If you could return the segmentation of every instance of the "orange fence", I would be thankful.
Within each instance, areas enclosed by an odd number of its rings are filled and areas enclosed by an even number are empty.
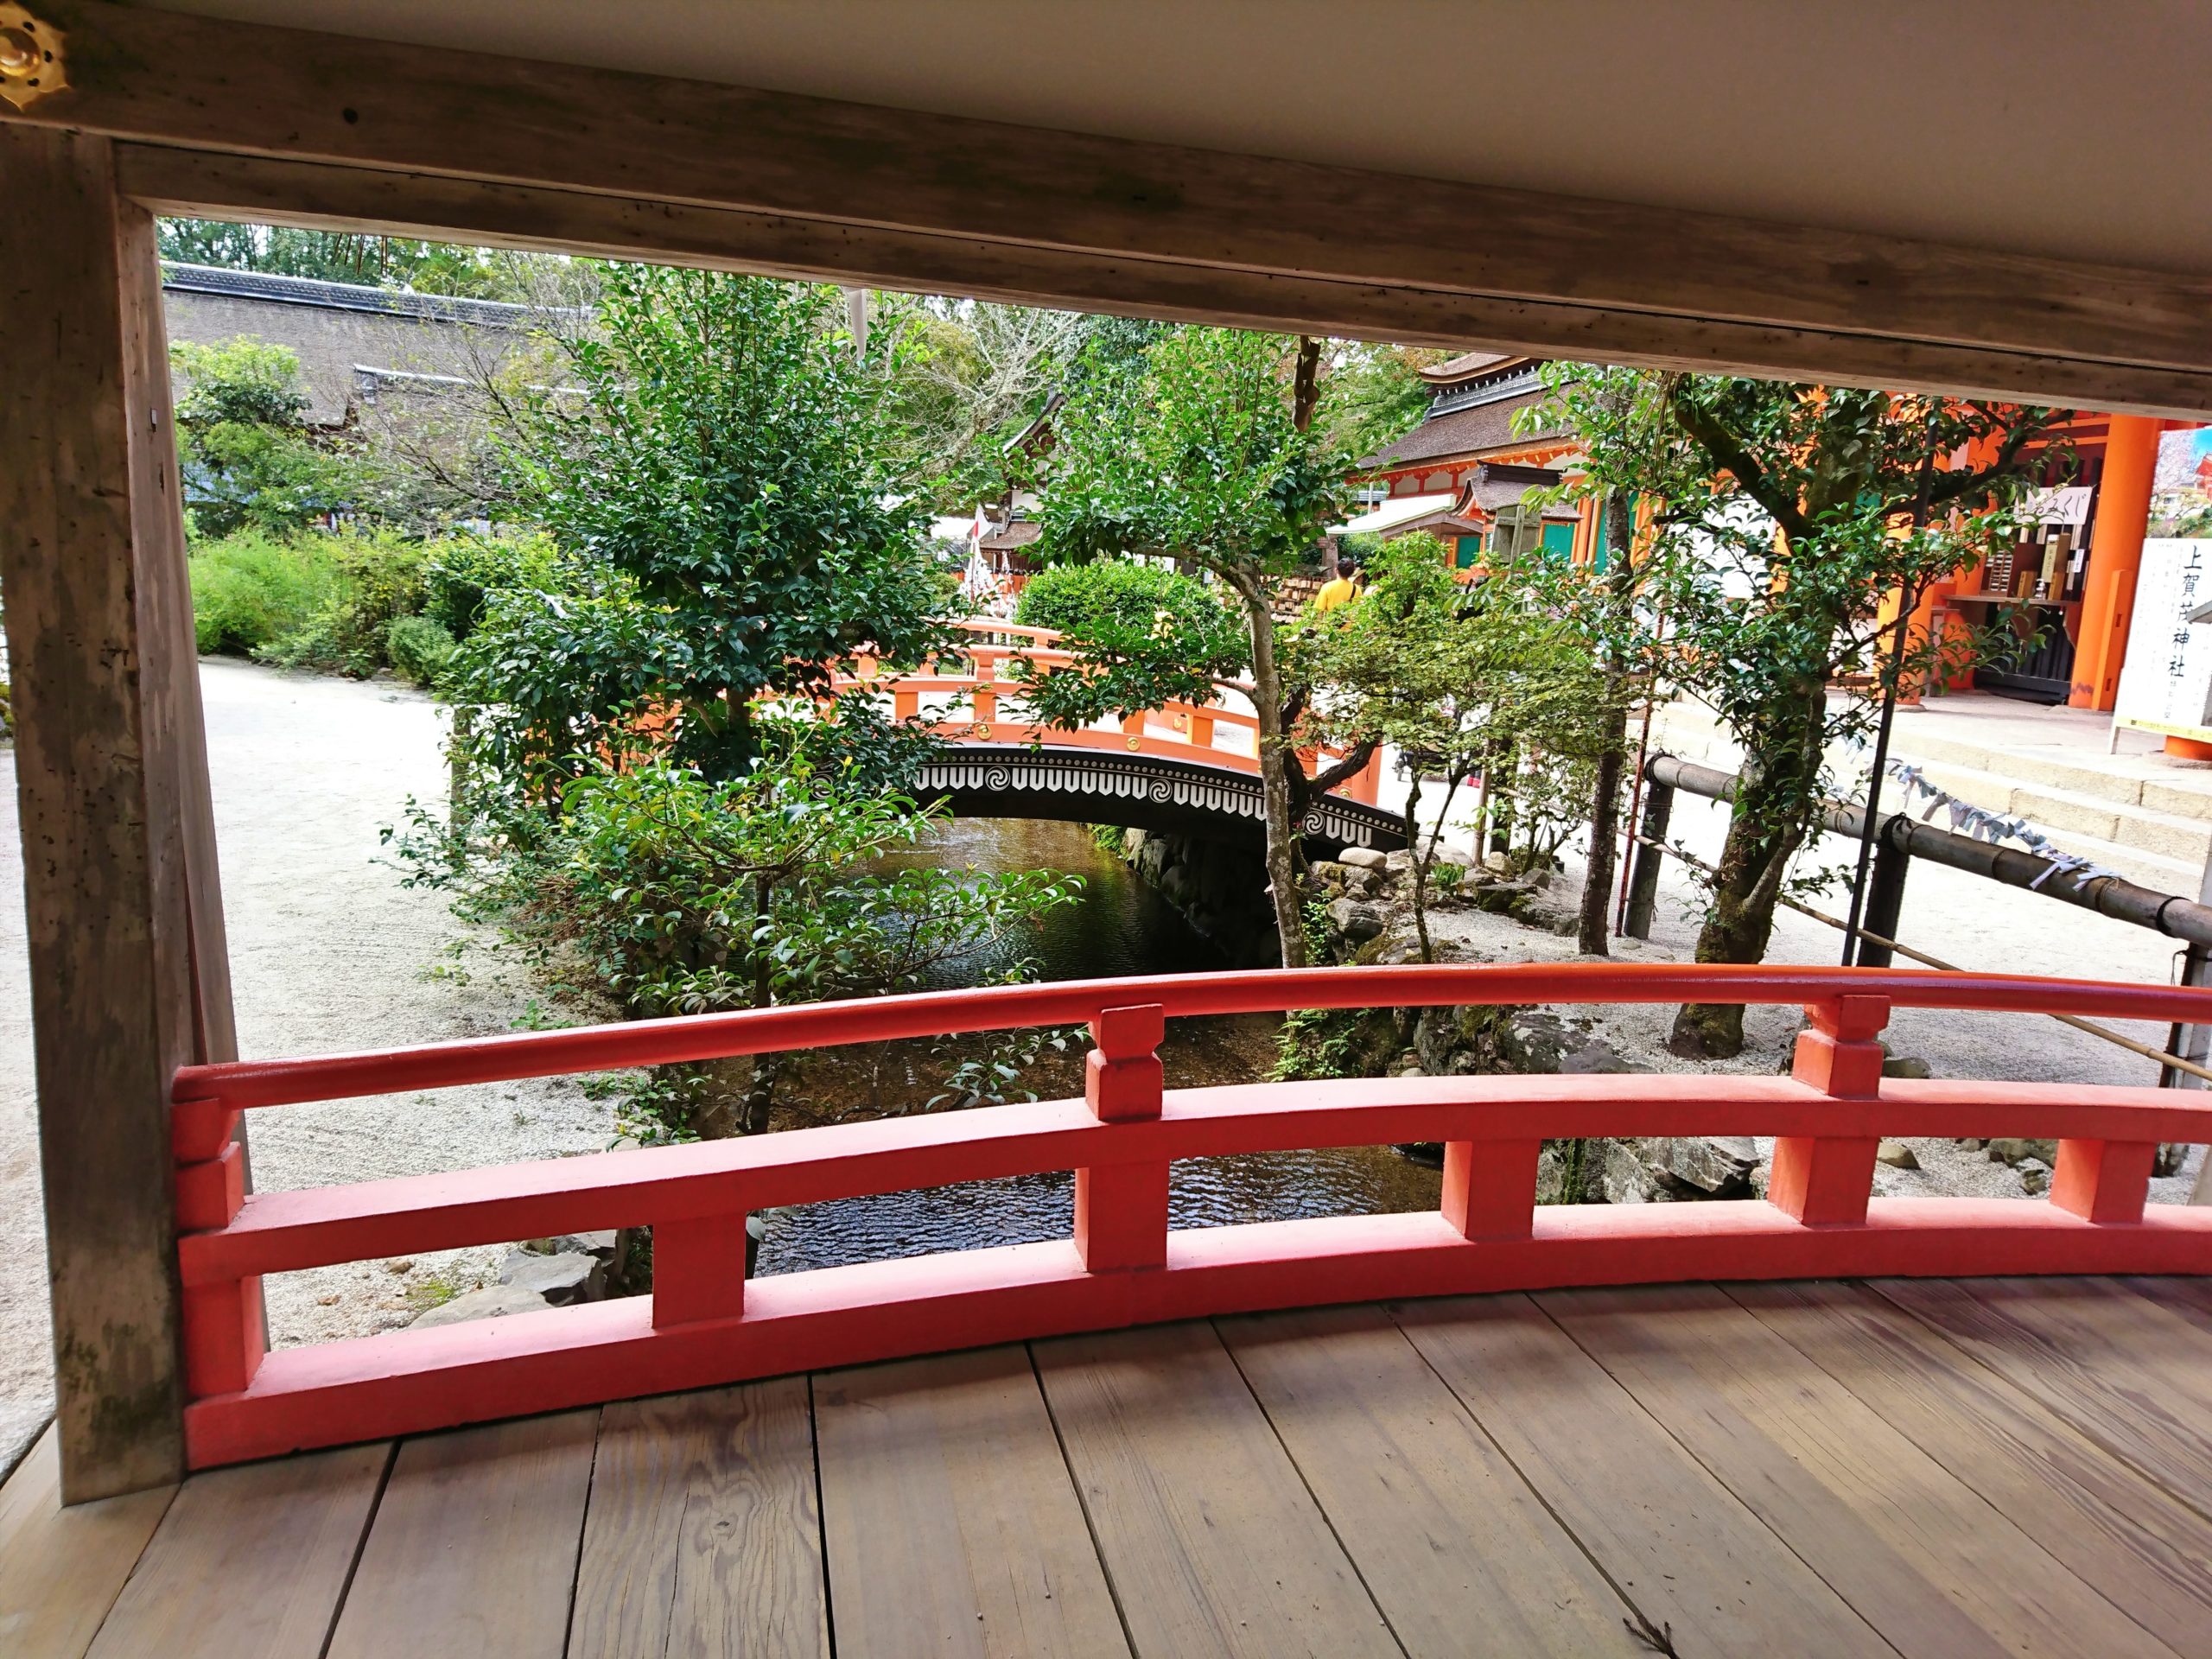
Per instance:
[[[1354,1300],[1599,1283],[1870,1274],[2204,1273],[2212,1269],[2212,1209],[2145,1205],[2157,1144],[2212,1141],[2212,1098],[2146,1087],[1882,1079],[1878,1035],[1892,1005],[2212,1022],[2212,991],[2007,976],[1863,969],[1583,964],[1283,970],[993,988],[487,1038],[381,1052],[182,1068],[173,1091],[191,1459],[194,1466],[817,1367],[1146,1321]],[[245,1197],[238,1115],[261,1107],[721,1057],[1080,1021],[1093,1033],[1085,1097]],[[1166,1019],[1320,1007],[1688,1001],[1804,1005],[1793,1074],[1418,1077],[1164,1090],[1158,1048]],[[595,1230],[653,1228],[652,1295],[264,1353],[260,1276],[341,1262]],[[1059,1170],[1076,1172],[1071,1237],[747,1280],[744,1217],[756,1210]],[[1417,1141],[1446,1146],[1439,1210],[1171,1230],[1168,1166],[1177,1159]],[[1711,1134],[1777,1135],[1768,1199],[1655,1205],[1535,1205],[1538,1151],[1548,1138]],[[1869,1198],[1878,1136],[2049,1136],[2060,1143],[2048,1199]]]

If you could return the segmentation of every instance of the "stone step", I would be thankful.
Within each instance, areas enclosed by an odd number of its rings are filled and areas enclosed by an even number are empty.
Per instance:
[[[2149,853],[2200,870],[2212,851],[2212,822],[2062,789],[2016,783],[2007,777],[1942,764],[1923,763],[1922,772],[1930,783],[1962,800],[1992,811],[2018,817],[2059,837],[2072,835]]]
[[[2212,846],[2212,822],[2195,809],[2212,804],[2203,791],[2158,779],[2107,773],[1910,731],[1902,722],[1894,744],[1900,759],[1920,766],[1930,782],[1968,804],[2028,820],[2063,849],[2152,890],[2195,898]],[[1694,705],[1670,706],[1654,723],[1653,747],[1699,764],[1733,771],[1741,761],[1740,749],[1705,709]],[[1984,760],[2034,776],[2009,776],[1976,764]],[[2093,789],[2067,788],[2061,779],[2088,780]],[[1925,810],[1891,796],[1892,808]],[[1940,810],[1933,822],[1948,827]]]

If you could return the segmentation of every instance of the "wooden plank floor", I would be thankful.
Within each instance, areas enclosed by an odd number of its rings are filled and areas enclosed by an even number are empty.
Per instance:
[[[0,1654],[28,1659],[317,1659],[827,1656],[1587,1656],[2212,1657],[2212,1283],[2171,1281],[2018,1280],[1664,1287],[1353,1306],[1067,1338],[609,1406],[213,1471],[170,1490],[59,1511],[48,1443],[0,1488]]]

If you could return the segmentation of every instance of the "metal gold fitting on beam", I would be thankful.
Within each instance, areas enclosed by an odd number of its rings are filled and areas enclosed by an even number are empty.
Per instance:
[[[0,0],[0,98],[20,111],[67,86],[63,33],[11,0]]]

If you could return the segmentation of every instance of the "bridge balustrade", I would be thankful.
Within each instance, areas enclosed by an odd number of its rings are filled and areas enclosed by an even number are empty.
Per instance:
[[[2184,1090],[2011,1082],[1885,1080],[1878,1035],[1894,1006],[2212,1022],[2212,991],[2069,980],[1866,969],[1580,964],[1281,970],[990,988],[486,1038],[378,1052],[185,1067],[175,1077],[173,1119],[191,1460],[194,1466],[780,1373],[1135,1323],[1339,1301],[1577,1285],[1868,1274],[2202,1274],[2212,1269],[2212,1209],[2145,1205],[2158,1144],[2212,1141],[2212,1101]],[[1084,1023],[1092,1033],[1085,1096],[247,1197],[235,1130],[244,1110],[512,1079],[955,1033]],[[1684,1001],[1804,1006],[1792,1073],[1407,1077],[1166,1090],[1158,1052],[1166,1019],[1310,1008]],[[361,1260],[606,1229],[652,1228],[654,1281],[650,1295],[264,1352],[262,1276]],[[1075,1172],[1069,1237],[747,1279],[745,1217],[759,1210],[1061,1170]],[[1446,1148],[1438,1209],[1185,1230],[1169,1225],[1169,1166],[1184,1159],[1421,1141]],[[1621,1206],[1536,1204],[1540,1149],[1558,1137],[1771,1135],[1776,1138],[1766,1198]],[[1869,1198],[1880,1136],[2001,1136],[2056,1139],[2056,1174],[2045,1199]]]
[[[937,720],[932,728],[947,741],[1044,745],[1144,753],[1199,762],[1250,775],[1258,774],[1256,717],[1217,700],[1204,705],[1177,700],[1122,719],[1117,731],[1060,728],[1001,717],[1001,699],[1019,702],[1029,687],[1025,678],[1007,677],[1012,664],[1021,662],[1033,675],[1061,671],[1080,664],[1078,654],[1059,648],[1056,631],[972,618],[955,625],[972,638],[963,668],[931,663],[916,673],[890,673],[868,658],[836,683],[840,692],[890,696],[894,719],[918,721],[925,696],[967,701],[970,718]],[[1350,799],[1372,805],[1378,797],[1382,760],[1379,753],[1337,791]],[[1343,756],[1343,749],[1325,746],[1300,752],[1310,772]],[[1223,688],[1250,699],[1251,688],[1239,682]]]

